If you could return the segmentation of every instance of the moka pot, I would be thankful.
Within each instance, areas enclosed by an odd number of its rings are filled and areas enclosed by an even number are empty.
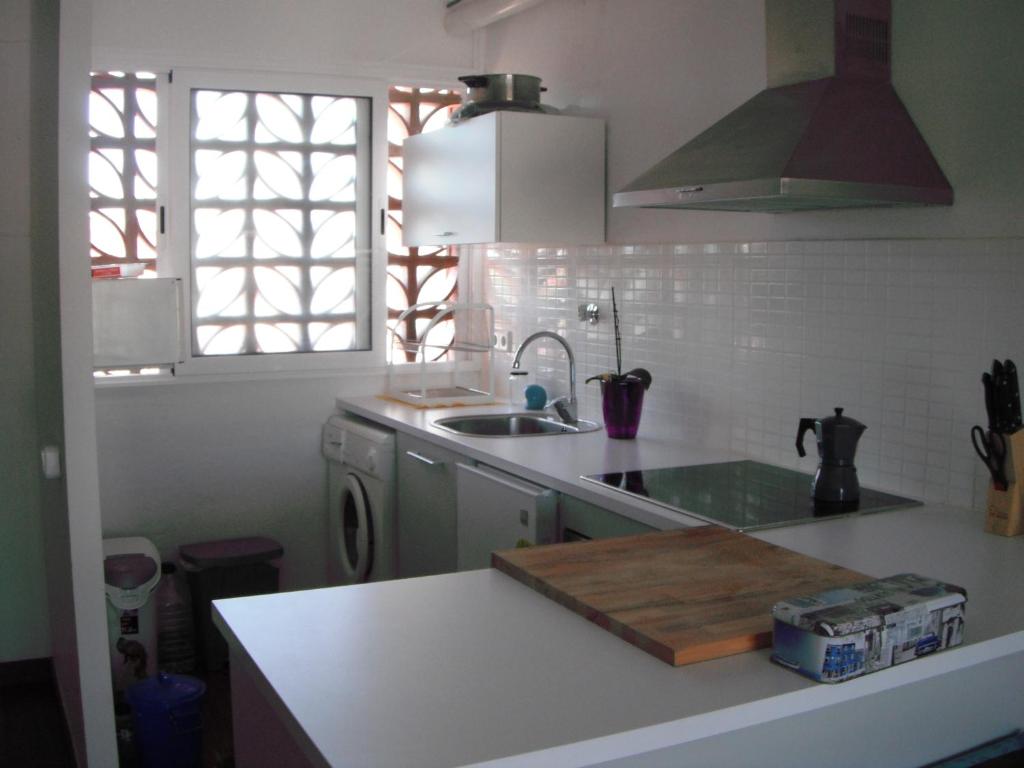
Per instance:
[[[860,490],[854,459],[858,442],[867,426],[849,417],[843,416],[843,408],[836,407],[834,416],[816,419],[803,417],[799,423],[796,445],[798,453],[801,457],[806,455],[803,445],[805,431],[813,429],[817,439],[817,445],[820,462],[811,487],[811,494],[815,501],[829,503],[852,504],[859,500]]]

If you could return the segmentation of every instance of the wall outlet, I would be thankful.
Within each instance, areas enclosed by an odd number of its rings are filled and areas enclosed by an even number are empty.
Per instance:
[[[494,341],[494,346],[499,350],[509,352],[514,351],[513,335],[511,330],[503,331],[497,330]]]

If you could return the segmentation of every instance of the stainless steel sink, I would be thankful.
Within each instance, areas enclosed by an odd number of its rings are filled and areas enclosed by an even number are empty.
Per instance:
[[[448,417],[436,420],[434,424],[442,429],[462,435],[477,436],[511,437],[582,433],[594,431],[600,428],[599,424],[581,419],[575,424],[568,424],[555,417],[539,414],[517,413],[501,413],[499,414],[483,414]]]

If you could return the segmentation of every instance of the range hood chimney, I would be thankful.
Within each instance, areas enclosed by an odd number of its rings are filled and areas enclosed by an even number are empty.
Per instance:
[[[842,208],[937,205],[952,205],[953,190],[891,83],[891,0],[777,0],[766,0],[768,63],[768,87],[648,170],[613,196],[613,206],[764,212],[784,212]]]

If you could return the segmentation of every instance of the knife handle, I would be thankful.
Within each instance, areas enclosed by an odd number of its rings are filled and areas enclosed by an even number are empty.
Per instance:
[[[995,387],[992,374],[988,372],[984,372],[982,376],[982,382],[984,390],[984,398],[989,430],[995,430],[998,417],[995,400]]]
[[[1022,422],[1019,383],[1015,365],[1012,360],[1007,359],[1004,363],[1003,369],[1007,382],[1006,393],[1006,416],[1007,422],[1004,426],[1009,434],[1021,428]]]

